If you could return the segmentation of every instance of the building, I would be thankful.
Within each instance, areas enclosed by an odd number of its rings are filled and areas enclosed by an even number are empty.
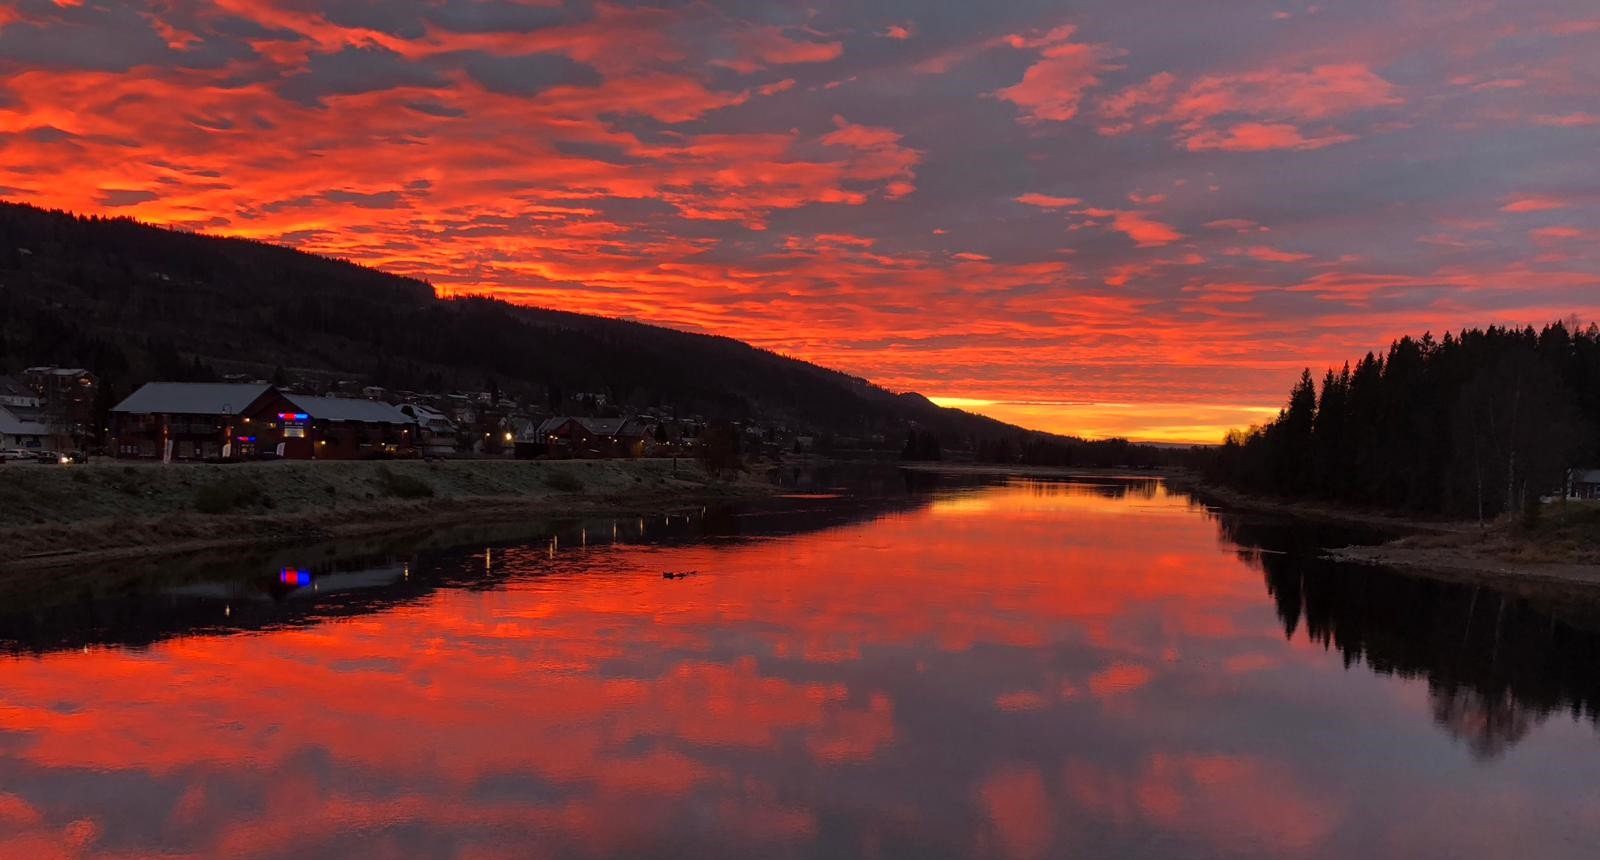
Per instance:
[[[252,406],[247,419],[257,430],[249,441],[260,452],[270,452],[293,459],[367,459],[391,456],[416,456],[418,431],[416,419],[391,404],[356,398],[318,397],[269,389],[267,395]]]
[[[97,377],[86,369],[49,366],[38,366],[25,369],[21,375],[21,381],[37,395],[43,415],[43,422],[55,429],[58,435],[82,438],[92,434],[95,417],[94,405],[98,384]]]
[[[16,415],[27,418],[37,415],[41,407],[41,401],[36,391],[15,378],[7,376],[0,378],[0,405],[9,409]]]
[[[111,432],[109,450],[119,458],[175,460],[188,461],[241,458],[255,453],[257,433],[252,421],[253,410],[277,392],[269,385],[252,384],[155,382],[144,385],[110,411]]]
[[[541,423],[534,433],[534,443],[543,443],[545,455],[557,457],[590,458],[635,457],[642,455],[648,429],[643,423],[630,418],[596,418],[559,416],[550,418]]]
[[[19,414],[8,406],[0,405],[0,448],[44,449],[52,434],[48,426]]]
[[[193,383],[148,383],[111,410],[112,451],[117,457],[187,461],[250,459],[266,453],[297,459],[354,459],[415,454],[417,420],[389,404],[360,399],[317,397],[286,392],[265,384]]]
[[[1567,498],[1575,500],[1600,500],[1600,469],[1574,469],[1569,471],[1568,475]]]
[[[417,426],[417,438],[415,443],[421,453],[427,456],[446,456],[456,453],[458,444],[458,431],[456,426],[444,412],[422,404],[408,403],[400,406],[400,411],[413,419]]]

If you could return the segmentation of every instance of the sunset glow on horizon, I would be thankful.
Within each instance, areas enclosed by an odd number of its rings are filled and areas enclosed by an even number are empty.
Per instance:
[[[1317,373],[1405,334],[1600,317],[1600,102],[1600,9],[1579,0],[1195,4],[1086,2],[658,3],[539,0],[210,0],[0,0],[0,199],[280,243],[428,280],[444,295],[473,294],[726,336],[1024,426],[1064,433],[1166,442],[1218,442],[1225,430],[1270,420],[1303,366]]]

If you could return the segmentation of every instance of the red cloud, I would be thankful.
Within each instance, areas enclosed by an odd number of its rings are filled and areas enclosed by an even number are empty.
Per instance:
[[[730,41],[740,49],[740,55],[734,59],[712,61],[719,64],[743,73],[753,72],[771,65],[787,65],[829,62],[843,55],[842,42],[818,42],[788,37],[778,26],[749,29],[734,35]]]
[[[1118,53],[1104,45],[1077,43],[1070,41],[1076,29],[1068,26],[1058,28],[1040,37],[1008,36],[1006,42],[1014,47],[1039,50],[1041,59],[1026,70],[1021,82],[994,92],[997,97],[1016,104],[1029,122],[1066,121],[1076,116],[1085,91],[1101,84],[1100,74],[1115,67],[1106,62]]]
[[[1298,123],[1321,122],[1360,111],[1396,105],[1401,101],[1391,84],[1361,64],[1320,65],[1304,72],[1262,71],[1241,74],[1202,76],[1183,88],[1173,74],[1162,73],[1105,98],[1098,104],[1102,134],[1123,134],[1139,126],[1174,125],[1180,141],[1190,150],[1258,151],[1278,149],[1316,149],[1355,139],[1353,134],[1330,130],[1309,138],[1302,133]]]
[[[1355,135],[1333,134],[1307,139],[1296,126],[1284,123],[1241,123],[1222,131],[1208,129],[1196,131],[1187,138],[1185,145],[1190,151],[1216,150],[1240,152],[1250,152],[1272,150],[1311,150],[1354,140]]]
[[[1169,225],[1149,218],[1145,212],[1124,210],[1090,209],[1074,210],[1074,214],[1084,215],[1096,219],[1109,219],[1112,228],[1126,235],[1140,247],[1153,247],[1168,244],[1182,239],[1186,236]]]
[[[1223,253],[1234,256],[1244,256],[1263,261],[1285,263],[1301,262],[1313,258],[1308,254],[1284,251],[1268,246],[1252,246],[1245,248],[1233,248],[1225,249]]]
[[[1559,198],[1547,196],[1523,195],[1514,198],[1500,207],[1500,211],[1510,213],[1524,213],[1564,209],[1572,205],[1569,201]]]
[[[1600,114],[1584,112],[1574,112],[1565,114],[1544,114],[1534,117],[1535,124],[1546,126],[1574,128],[1591,126],[1600,124]]]
[[[1035,193],[1027,193],[1014,198],[1016,202],[1045,209],[1056,209],[1080,204],[1082,199],[1074,197],[1061,197]]]

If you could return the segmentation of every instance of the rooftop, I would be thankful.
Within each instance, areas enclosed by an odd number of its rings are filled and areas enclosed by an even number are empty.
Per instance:
[[[43,436],[52,434],[48,426],[40,423],[22,419],[10,410],[0,405],[0,434],[11,435],[30,435]]]
[[[257,384],[152,382],[144,385],[112,409],[114,413],[211,415],[238,414],[270,390],[271,386]]]
[[[284,398],[315,420],[356,422],[386,424],[412,424],[416,421],[391,404],[364,399],[320,397],[285,393]]]

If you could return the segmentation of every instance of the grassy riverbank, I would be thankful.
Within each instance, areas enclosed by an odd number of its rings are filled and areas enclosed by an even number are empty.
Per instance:
[[[1591,503],[1547,504],[1533,521],[1505,518],[1489,524],[1418,517],[1390,511],[1352,508],[1330,503],[1253,496],[1199,482],[1190,476],[1168,477],[1169,484],[1206,503],[1233,510],[1374,527],[1406,535],[1388,543],[1331,548],[1326,555],[1337,560],[1394,567],[1456,579],[1481,580],[1535,580],[1573,584],[1600,585],[1600,505]]]
[[[12,571],[276,542],[321,540],[544,515],[660,512],[726,498],[766,494],[767,486],[756,479],[714,480],[692,461],[648,460],[592,461],[283,462],[228,465],[163,465],[108,462],[72,466],[8,465],[0,475],[0,570]]]
[[[1600,585],[1600,503],[1547,504],[1533,521],[1507,519],[1482,527],[1469,523],[1450,533],[1416,534],[1381,545],[1346,547],[1330,551],[1328,556],[1341,560],[1426,571],[1447,572],[1474,579],[1531,578],[1577,584]]]

